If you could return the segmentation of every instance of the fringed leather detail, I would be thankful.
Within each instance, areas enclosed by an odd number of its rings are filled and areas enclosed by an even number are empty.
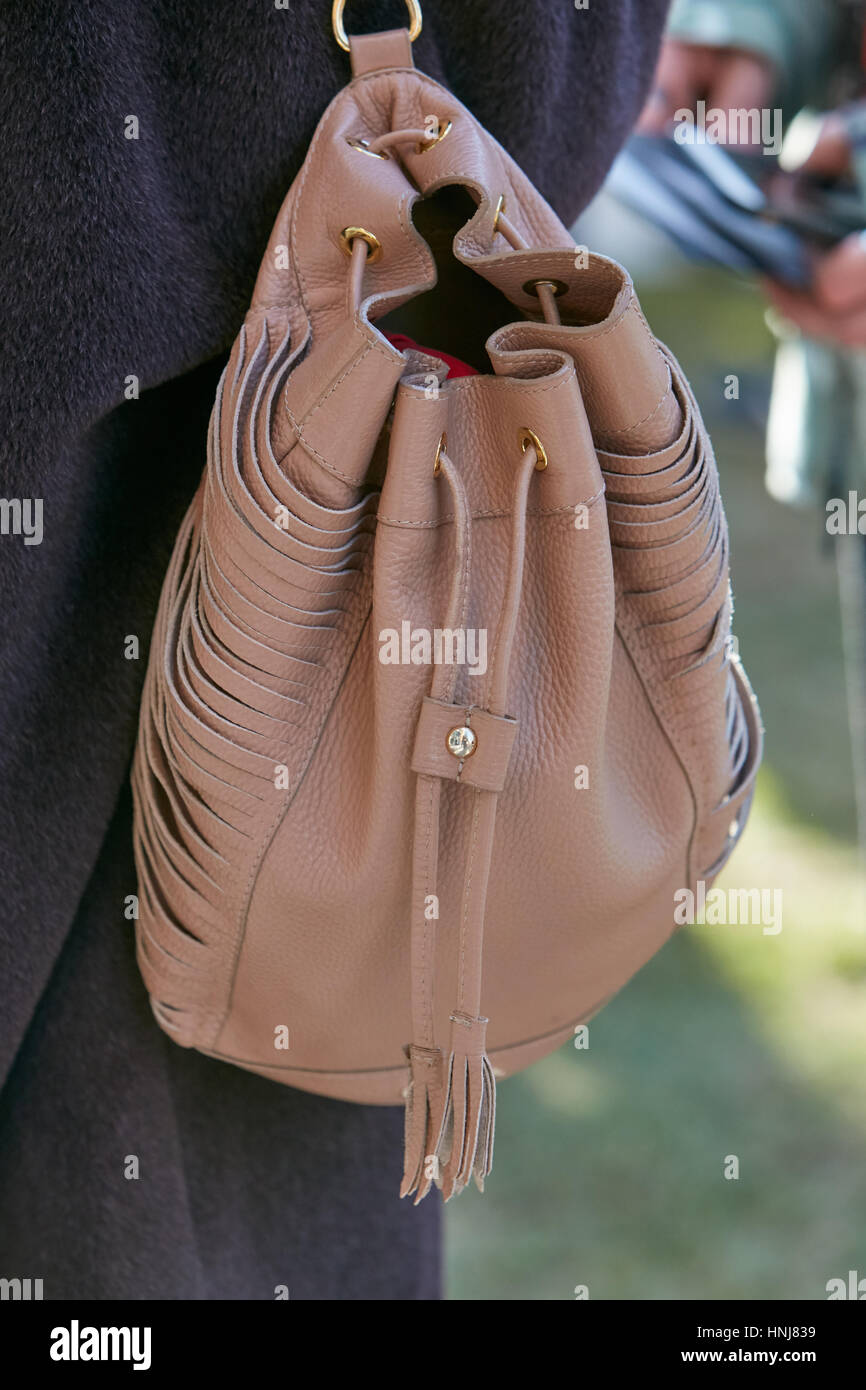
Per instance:
[[[447,1100],[445,1060],[440,1049],[413,1045],[409,1048],[410,1060],[410,1080],[406,1098],[404,1175],[400,1193],[401,1198],[415,1193],[415,1206],[422,1200],[439,1177],[440,1150],[445,1121]]]
[[[206,474],[184,521],[166,579],[154,631],[132,776],[135,807],[134,846],[139,880],[138,961],[159,1023],[180,1045],[213,1047],[225,1013],[238,930],[250,884],[250,846],[266,841],[268,830],[283,814],[313,748],[323,709],[329,708],[366,616],[371,586],[370,558],[377,497],[366,494],[341,507],[319,505],[296,485],[292,458],[274,456],[272,427],[295,355],[288,334],[260,319],[254,336],[242,329],[220,383],[210,423]]]
[[[729,542],[715,459],[694,395],[672,353],[658,345],[670,372],[670,394],[679,404],[681,427],[673,442],[651,454],[629,453],[600,450],[617,592],[617,621],[657,713],[686,766],[697,804],[697,830],[690,853],[690,879],[705,878],[718,872],[744,826],[762,750],[760,715],[731,638],[733,603],[729,578]],[[728,762],[703,756],[705,746],[729,750]]]
[[[456,1014],[452,1018],[451,1047],[447,1073],[445,1125],[440,1146],[441,1188],[446,1201],[464,1189],[473,1177],[479,1190],[484,1191],[484,1180],[492,1169],[496,1089],[493,1071],[485,1050],[487,1019]]]

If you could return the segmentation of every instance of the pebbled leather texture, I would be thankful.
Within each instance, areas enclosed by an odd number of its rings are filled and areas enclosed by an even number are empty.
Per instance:
[[[154,632],[133,772],[139,893],[138,956],[158,1023],[178,1042],[303,1089],[365,1103],[400,1103],[410,1081],[410,1043],[418,1065],[432,1068],[451,1037],[452,1079],[436,1074],[428,1091],[431,1114],[451,1105],[459,1123],[492,1136],[491,1075],[506,1076],[551,1051],[616,992],[674,932],[674,891],[717,874],[743,830],[762,750],[759,711],[742,668],[731,654],[728,541],[714,458],[695,400],[674,358],[651,335],[625,270],[599,254],[580,261],[570,236],[511,159],[448,91],[404,63],[399,33],[381,50],[402,65],[378,68],[374,45],[355,46],[356,77],[328,108],[278,218],[213,408],[204,476],[176,543]],[[485,343],[491,372],[450,378],[440,359],[392,345],[374,323],[436,285],[435,260],[411,220],[415,202],[456,183],[477,207],[453,239],[453,255],[501,297],[502,324]],[[487,672],[379,660],[382,632],[442,628],[453,613],[500,646]],[[366,227],[382,244],[379,259],[347,258],[339,239],[347,226]],[[459,1190],[477,1159],[453,1137],[444,1144],[446,1183]],[[452,129],[436,144],[408,138],[383,146],[385,159],[351,143],[428,130],[431,115]],[[479,750],[459,765],[444,744],[450,728],[474,722]],[[523,287],[538,279],[562,283],[557,322],[545,320],[538,293]],[[543,472],[521,451],[520,430],[531,429],[548,455]],[[472,324],[472,288],[442,316],[444,350],[450,313]],[[432,469],[442,434],[447,434],[446,477]],[[477,990],[481,1010],[458,1005]],[[508,223],[494,221],[503,193]]]

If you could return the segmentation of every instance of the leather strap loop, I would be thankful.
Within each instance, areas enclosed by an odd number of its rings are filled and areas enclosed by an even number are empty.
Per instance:
[[[347,36],[353,77],[358,77],[387,68],[414,68],[414,62],[409,31],[405,28],[369,34]]]
[[[412,765],[418,773],[413,858],[412,1011],[415,1039],[410,1049],[411,1077],[407,1103],[406,1148],[402,1195],[416,1193],[416,1204],[427,1194],[443,1157],[442,1183],[446,1199],[460,1191],[473,1174],[480,1188],[491,1166],[495,1109],[495,1079],[485,1051],[487,1019],[480,1015],[484,930],[498,800],[517,726],[515,721],[504,716],[512,651],[523,582],[528,494],[538,457],[532,445],[522,455],[517,474],[506,585],[492,656],[486,710],[463,706],[466,722],[478,738],[474,753],[459,762],[445,748],[445,738],[461,708],[440,696],[443,686],[453,687],[453,668],[436,668],[432,696],[424,700],[418,723]],[[451,1048],[446,1066],[435,1045],[433,995],[435,937],[422,909],[430,894],[436,894],[442,778],[448,775],[440,765],[443,757],[455,763],[454,779],[470,783],[474,799],[462,897],[459,939],[457,1004],[451,1015]],[[453,496],[457,520],[455,566],[447,626],[454,630],[456,613],[465,614],[470,575],[471,523],[464,482],[449,456],[442,449],[438,460]],[[471,766],[481,754],[477,772]],[[430,1171],[426,1160],[436,1159]]]
[[[517,721],[474,706],[462,706],[425,697],[418,723],[411,767],[413,771],[467,784],[480,789],[498,792],[503,789],[508,765],[517,729]],[[472,755],[459,759],[447,748],[447,737],[458,726],[467,726],[478,740]]]

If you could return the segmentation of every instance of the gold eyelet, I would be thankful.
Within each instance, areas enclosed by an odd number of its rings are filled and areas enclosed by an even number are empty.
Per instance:
[[[542,278],[525,282],[523,286],[523,292],[534,297],[538,298],[538,286],[548,286],[557,298],[568,292],[569,286],[561,281],[548,278]]]
[[[376,236],[362,227],[354,226],[348,226],[340,234],[340,241],[341,247],[347,256],[352,257],[352,244],[355,239],[359,239],[365,242],[368,247],[367,264],[373,264],[381,258],[382,250],[381,244]]]
[[[332,9],[332,24],[334,35],[339,46],[346,52],[350,51],[349,42],[344,23],[344,16],[347,0],[333,0]],[[406,4],[409,15],[409,34],[410,42],[416,40],[421,33],[422,25],[422,17],[421,8],[418,0],[406,0]]]
[[[506,209],[506,200],[504,192],[498,198],[494,214],[493,223],[493,230],[494,236],[499,230],[499,224],[500,216],[504,214]]]
[[[437,447],[434,461],[433,476],[438,477],[441,472],[441,455],[447,448],[447,433],[443,431]]]
[[[537,435],[530,428],[523,428],[519,430],[518,437],[524,454],[530,445],[536,450],[536,462],[535,467],[536,471],[542,471],[548,467],[548,458],[545,449]]]
[[[419,142],[416,147],[416,153],[421,154],[430,150],[437,144],[444,140],[452,128],[452,122],[448,119],[443,126],[441,123],[437,134],[427,140]]]
[[[375,151],[369,148],[369,142],[364,139],[355,139],[347,138],[346,143],[352,148],[373,157],[383,160],[388,160],[389,158],[387,151]]]

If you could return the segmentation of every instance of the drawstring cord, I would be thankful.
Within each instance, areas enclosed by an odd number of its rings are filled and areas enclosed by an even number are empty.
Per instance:
[[[433,980],[435,960],[435,919],[428,916],[426,904],[435,899],[438,867],[439,823],[442,783],[439,777],[418,773],[416,785],[411,904],[412,1043],[409,1048],[410,1078],[406,1109],[405,1160],[401,1197],[419,1189],[418,1201],[425,1195],[438,1171],[437,1161],[425,1166],[426,1156],[438,1154],[445,1122],[447,1101],[443,1053],[435,1046],[433,1004]],[[466,625],[471,557],[470,511],[463,481],[447,454],[440,448],[436,466],[448,483],[454,508],[455,559],[445,625],[451,631],[461,631]],[[436,665],[430,691],[431,698],[450,703],[456,681],[456,666]]]
[[[546,466],[547,459],[536,435],[522,430],[523,453],[515,486],[507,581],[490,666],[486,706],[461,706],[453,701],[457,670],[447,665],[437,666],[419,719],[412,765],[416,773],[410,935],[412,1040],[407,1049],[411,1077],[406,1092],[405,1149],[401,1197],[414,1193],[417,1205],[436,1182],[447,1201],[474,1179],[481,1191],[492,1164],[495,1117],[495,1078],[486,1050],[487,1019],[481,1015],[484,928],[499,793],[503,786],[516,724],[505,716],[509,672],[522,590],[528,498],[532,472]],[[473,799],[459,922],[456,1004],[450,1016],[449,1050],[446,1056],[435,1037],[434,986],[438,913],[427,910],[437,896],[442,780],[446,777],[464,784]],[[455,524],[455,560],[447,608],[446,629],[465,629],[471,565],[471,513],[464,482],[446,451],[443,434],[434,471],[444,477],[452,495]],[[350,259],[347,293],[350,314],[360,312],[364,273],[370,251],[379,255],[378,238],[361,228],[346,228],[342,238]],[[368,154],[388,159],[390,150],[413,141],[420,154],[448,133],[442,126],[437,137],[422,129],[402,129],[356,144]],[[539,279],[533,283],[545,321],[559,324],[555,282]],[[505,215],[502,196],[495,210],[493,228],[517,251],[529,246]],[[459,762],[442,769],[442,741]]]
[[[433,986],[436,924],[426,916],[426,906],[437,885],[441,778],[418,772],[413,857],[411,956],[413,1041],[409,1048],[410,1082],[407,1093],[405,1163],[401,1197],[415,1192],[416,1205],[436,1182],[447,1201],[474,1178],[481,1191],[492,1164],[495,1117],[495,1078],[486,1051],[486,1018],[481,1015],[483,937],[499,790],[470,785],[473,802],[460,915],[457,1001],[452,1014],[448,1056],[434,1043]],[[509,673],[522,589],[529,484],[540,457],[531,443],[522,456],[515,488],[507,582],[492,655],[486,705],[479,713],[504,719]],[[464,484],[450,457],[440,450],[439,465],[453,496],[455,516],[455,559],[447,626],[462,626],[467,606],[471,551],[471,516]],[[452,705],[454,725],[469,728],[478,708],[454,704],[451,697],[456,673],[448,667],[435,670],[430,699]],[[478,752],[486,735],[483,729],[478,735]],[[456,780],[460,781],[466,763],[461,761]]]
[[[422,153],[436,144],[450,128],[450,123],[440,124],[439,134],[433,137],[428,129],[408,128],[389,132],[369,140],[351,142],[366,153],[384,159],[390,158],[389,151],[410,143],[415,144],[418,153]],[[350,311],[357,312],[361,301],[363,272],[368,256],[368,247],[359,236],[352,241],[349,293]],[[561,321],[556,302],[557,293],[563,289],[550,280],[538,279],[532,283],[532,289],[539,301],[543,317],[547,323],[559,325]],[[529,245],[505,213],[505,195],[498,199],[493,221],[494,233],[500,233],[514,250],[523,251],[530,249]]]

